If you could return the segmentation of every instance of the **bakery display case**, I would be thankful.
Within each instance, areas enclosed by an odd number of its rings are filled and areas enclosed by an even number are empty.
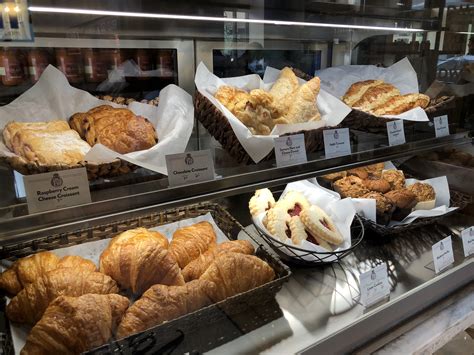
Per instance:
[[[441,300],[466,293],[472,282],[474,263],[469,248],[470,228],[474,223],[472,177],[473,169],[473,6],[463,2],[298,1],[287,4],[278,1],[166,2],[35,1],[2,3],[2,22],[26,21],[34,36],[25,40],[5,37],[0,46],[0,236],[1,348],[6,353],[58,352],[89,353],[254,353],[317,353],[378,352],[394,338],[399,326],[424,314]]]

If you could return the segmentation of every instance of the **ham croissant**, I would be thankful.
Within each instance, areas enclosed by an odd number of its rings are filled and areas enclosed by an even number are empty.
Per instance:
[[[115,281],[108,276],[98,272],[92,272],[86,269],[65,268],[61,268],[48,272],[33,283],[29,284],[15,296],[7,306],[6,311],[7,316],[11,321],[19,323],[34,324],[39,320],[50,303],[57,297],[61,295],[72,296],[78,296],[89,293],[100,294],[118,293],[119,290]]]
[[[144,228],[136,228],[122,233],[112,239],[108,246],[103,252],[100,257],[100,271],[114,279],[123,288],[131,290],[133,294],[141,294],[151,286],[155,284],[176,285],[184,285],[184,280],[180,268],[175,260],[167,249],[168,245],[168,241],[164,236],[157,232],[150,231]]]
[[[26,285],[34,282],[35,281],[47,272],[58,268],[67,267],[76,267],[86,268],[92,271],[95,271],[96,267],[92,262],[78,256],[66,256],[61,259],[51,252],[45,251],[18,260],[7,270],[0,275],[0,289],[5,289],[10,295],[15,295],[23,289]]]
[[[88,294],[77,297],[59,296],[49,306],[41,319],[33,328],[27,338],[25,346],[21,351],[20,355],[39,354],[78,354],[107,343],[129,305],[129,300],[122,296],[115,294],[100,295],[96,294]]]
[[[216,244],[216,235],[212,226],[209,222],[200,222],[193,225],[177,229],[173,234],[173,238],[168,249],[178,263],[180,268],[184,268],[189,263],[200,255],[207,251],[212,246]]]
[[[212,303],[208,294],[215,292],[215,285],[211,282],[203,280],[194,280],[182,286],[176,286],[154,285],[143,294],[141,298],[134,303],[126,312],[117,330],[117,338],[122,338],[135,333],[140,332],[169,320],[171,320],[204,307]]]
[[[238,253],[229,252],[218,255],[213,262],[199,280],[206,280],[215,283],[216,287],[215,292],[210,293],[210,296],[214,302],[218,302],[227,298],[260,286],[274,279],[275,275],[274,271],[266,262],[255,256]]]
[[[221,243],[214,247],[212,247],[207,251],[189,263],[183,270],[183,275],[186,282],[199,278],[206,270],[212,263],[216,256],[222,253],[229,252],[234,252],[246,254],[254,254],[254,247],[249,241],[245,240],[236,240]]]

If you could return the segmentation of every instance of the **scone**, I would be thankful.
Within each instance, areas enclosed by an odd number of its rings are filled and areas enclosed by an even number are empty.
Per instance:
[[[388,181],[390,185],[392,190],[396,190],[401,189],[405,187],[405,178],[404,174],[402,170],[398,170],[393,169],[389,170],[386,170],[382,171],[382,179]]]
[[[389,198],[378,192],[370,192],[362,196],[363,198],[372,199],[376,200],[376,222],[379,224],[386,225],[390,222],[393,212],[395,208],[395,205]]]
[[[339,193],[342,198],[350,197],[355,198],[359,198],[369,192],[369,191],[364,185],[359,177],[355,176],[348,176],[338,180],[334,182],[333,186],[335,191]]]
[[[407,190],[413,193],[416,197],[417,203],[413,209],[416,210],[429,210],[435,207],[436,198],[436,194],[432,186],[426,183],[417,182],[413,184],[406,187]]]
[[[402,189],[389,191],[384,196],[391,200],[394,203],[396,207],[392,215],[392,219],[399,221],[401,221],[410,214],[417,203],[416,195],[409,191],[405,188]]]
[[[99,143],[121,154],[144,150],[151,148],[158,142],[158,138],[155,129],[149,120],[141,116],[137,116],[131,111],[125,108],[114,108],[108,105],[103,105],[94,108],[85,113],[77,113],[72,116],[69,121],[71,127],[75,130],[92,146]]]

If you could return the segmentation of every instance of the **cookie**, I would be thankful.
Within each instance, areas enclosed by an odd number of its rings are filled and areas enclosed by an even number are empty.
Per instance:
[[[267,228],[270,233],[271,234],[282,242],[286,242],[290,235],[290,231],[287,224],[290,220],[290,217],[285,209],[276,206],[272,208],[267,212]]]
[[[277,206],[287,210],[290,215],[291,216],[295,215],[299,215],[302,210],[309,207],[310,205],[308,201],[305,197],[301,192],[291,190],[291,191],[287,192],[284,197],[279,199],[279,200],[276,204]]]
[[[305,227],[302,221],[301,220],[300,216],[292,216],[288,224],[291,234],[291,239],[294,245],[300,245],[304,239],[305,240],[306,240],[308,236],[306,232]]]
[[[307,240],[312,243],[320,246],[328,251],[333,251],[334,248],[327,242],[323,239],[320,238],[315,235],[312,234],[308,231],[306,231],[307,235]]]
[[[330,218],[322,209],[314,205],[306,209],[301,212],[301,219],[304,224],[306,228],[312,235],[324,240],[329,243],[333,244],[337,246],[343,243],[343,238],[335,225]]]
[[[249,209],[252,216],[254,217],[266,211],[275,205],[275,201],[272,193],[269,189],[265,188],[265,189],[256,190],[254,196],[250,199],[249,204]]]

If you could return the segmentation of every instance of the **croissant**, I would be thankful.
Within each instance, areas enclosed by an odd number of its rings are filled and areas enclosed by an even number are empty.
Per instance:
[[[183,275],[186,282],[199,278],[207,269],[212,263],[216,256],[222,253],[227,252],[233,252],[247,254],[254,254],[254,247],[249,241],[245,240],[236,240],[221,243],[216,246],[211,248],[189,263],[183,270]]]
[[[209,249],[209,248],[216,243],[216,236],[212,225],[208,222],[200,222],[190,226],[177,229],[173,234],[173,238],[168,249],[178,263],[180,268],[184,268],[187,264]]]
[[[143,294],[141,298],[134,303],[126,312],[117,330],[117,338],[122,338],[135,333],[139,332],[197,310],[211,304],[212,302],[208,294],[214,292],[216,285],[211,282],[203,280],[194,280],[182,286],[176,286],[154,285]]]
[[[96,294],[87,294],[77,297],[60,296],[49,305],[40,321],[33,327],[20,354],[24,355],[33,354],[79,354],[102,345],[108,342],[129,305],[129,300],[122,296],[115,294],[100,295]]]
[[[91,272],[86,269],[64,268],[49,271],[33,283],[29,284],[15,296],[7,306],[6,313],[8,318],[12,321],[19,323],[34,324],[39,320],[50,303],[57,297],[61,295],[72,296],[78,296],[89,293],[101,294],[118,293],[119,290],[115,281],[108,276],[98,272]]]
[[[209,295],[215,303],[235,295],[247,291],[271,281],[275,278],[275,274],[272,268],[264,261],[255,256],[238,253],[229,252],[218,255],[199,280],[205,280],[213,282],[216,286],[216,290]]]
[[[15,295],[26,285],[33,282],[47,272],[56,268],[60,259],[53,253],[45,251],[17,260],[9,269],[0,275],[0,288],[5,290],[10,294]]]
[[[17,260],[11,267],[0,275],[0,288],[5,289],[10,295],[15,295],[22,290],[24,286],[35,281],[47,272],[59,268],[70,267],[79,268],[85,268],[91,271],[96,271],[96,265],[91,261],[78,256],[66,256],[60,259],[54,254],[50,252],[41,252],[30,256]]]
[[[108,246],[103,252],[100,257],[100,271],[114,279],[123,288],[131,290],[133,294],[140,294],[154,284],[177,285],[184,285],[184,280],[180,268],[175,260],[167,249],[168,243],[167,239],[159,233],[150,231],[144,228],[139,228],[124,232],[112,239]]]

